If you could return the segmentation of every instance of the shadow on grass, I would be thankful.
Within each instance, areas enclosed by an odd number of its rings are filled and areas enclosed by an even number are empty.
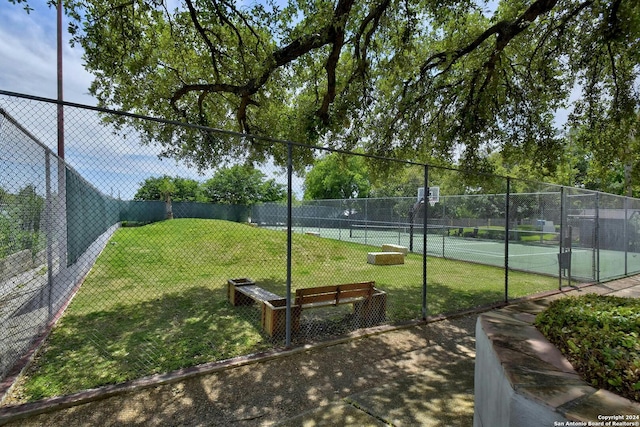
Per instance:
[[[253,426],[277,424],[289,419],[281,425],[345,425],[355,412],[371,422],[360,425],[380,425],[380,421],[395,425],[440,425],[471,426],[473,415],[473,357],[475,316],[420,326],[342,343],[196,377],[175,383],[144,389],[31,418],[27,424],[42,422],[58,425],[201,425],[221,426],[234,425]]]
[[[156,373],[166,372],[207,362],[224,359],[253,352],[266,346],[260,333],[260,319],[253,307],[233,307],[229,305],[223,291],[197,287],[176,293],[166,294],[161,298],[129,304],[122,302],[110,310],[92,312],[85,315],[75,315],[72,306],[49,337],[43,350],[30,370],[25,388],[31,400],[48,396],[65,394],[88,388],[125,381]]]
[[[225,290],[194,287],[156,299],[129,304],[121,303],[109,309],[76,316],[72,306],[49,337],[45,346],[28,373],[23,393],[32,401],[47,397],[67,394],[103,385],[118,383],[158,373],[163,373],[204,363],[257,352],[284,344],[280,337],[270,339],[262,333],[260,310],[255,306],[232,306],[227,302]],[[322,309],[304,310],[300,332],[294,336],[294,344],[330,339],[358,329],[350,305]],[[428,315],[453,312],[500,301],[503,295],[500,289],[492,290],[465,291],[430,282],[427,295]],[[386,321],[392,323],[421,318],[421,286],[397,288],[380,283],[379,288],[388,291]],[[259,280],[260,285],[284,294],[282,280],[273,278]]]
[[[504,289],[498,286],[493,289],[484,289],[468,290],[460,289],[438,282],[429,282],[427,287],[426,300],[427,316],[449,313],[453,313],[504,301]],[[413,287],[398,288],[394,287],[387,287],[382,282],[379,287],[388,292],[388,301],[387,318],[391,323],[417,319],[422,318],[422,284],[418,284]]]

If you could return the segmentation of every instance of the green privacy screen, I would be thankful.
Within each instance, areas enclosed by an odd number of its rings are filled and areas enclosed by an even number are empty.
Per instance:
[[[67,266],[75,263],[78,259],[97,238],[120,220],[120,214],[126,203],[103,194],[93,187],[76,172],[67,167],[66,172],[67,233]]]
[[[75,263],[78,259],[100,235],[119,222],[131,222],[141,224],[156,222],[166,219],[166,203],[162,201],[124,201],[102,194],[72,169],[66,168],[67,233],[67,266]],[[247,222],[251,208],[246,206],[236,205],[225,205],[189,202],[172,202],[172,209],[174,218],[190,218],[219,219],[237,222]]]

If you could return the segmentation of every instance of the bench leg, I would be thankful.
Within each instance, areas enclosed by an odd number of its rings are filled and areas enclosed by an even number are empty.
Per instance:
[[[353,306],[354,308],[354,318],[356,323],[355,327],[369,327],[377,325],[386,321],[386,293],[378,293],[380,294],[375,294],[365,300],[355,302]]]

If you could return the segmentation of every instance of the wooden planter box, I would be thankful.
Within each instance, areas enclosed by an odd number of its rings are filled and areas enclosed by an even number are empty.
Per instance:
[[[354,314],[354,318],[357,323],[356,327],[363,328],[367,328],[377,325],[386,321],[387,293],[382,291],[376,290],[373,295],[365,300],[354,302],[353,306]]]
[[[286,298],[280,298],[278,299],[264,301],[262,305],[262,323],[263,329],[270,337],[284,337],[286,330]],[[291,319],[292,333],[295,333],[299,331],[300,323],[301,307],[297,306],[291,306]]]

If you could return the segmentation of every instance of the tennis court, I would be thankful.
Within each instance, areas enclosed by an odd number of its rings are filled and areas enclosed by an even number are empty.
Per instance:
[[[427,255],[500,267],[505,266],[505,239],[483,239],[456,227],[446,227],[437,225],[428,227],[426,238]],[[377,248],[384,244],[395,244],[411,248],[414,253],[423,254],[423,238],[422,227],[413,227],[413,245],[411,245],[411,229],[409,225],[398,224],[393,226],[383,225],[353,224],[348,227],[340,228],[306,227],[292,227],[293,232],[311,234],[324,238],[328,238],[368,245]],[[620,271],[640,272],[640,258],[639,253],[589,248],[573,247],[571,251],[571,277],[576,280],[587,281],[605,280],[621,276]],[[538,241],[510,241],[508,247],[508,267],[511,269],[556,276],[561,272],[558,257],[560,250],[558,239],[549,239],[549,233],[531,232],[531,235],[541,236]],[[568,276],[570,270],[562,270],[563,278]],[[283,226],[266,228],[285,230]],[[518,229],[517,233],[528,233]],[[490,229],[496,233],[501,230]]]

